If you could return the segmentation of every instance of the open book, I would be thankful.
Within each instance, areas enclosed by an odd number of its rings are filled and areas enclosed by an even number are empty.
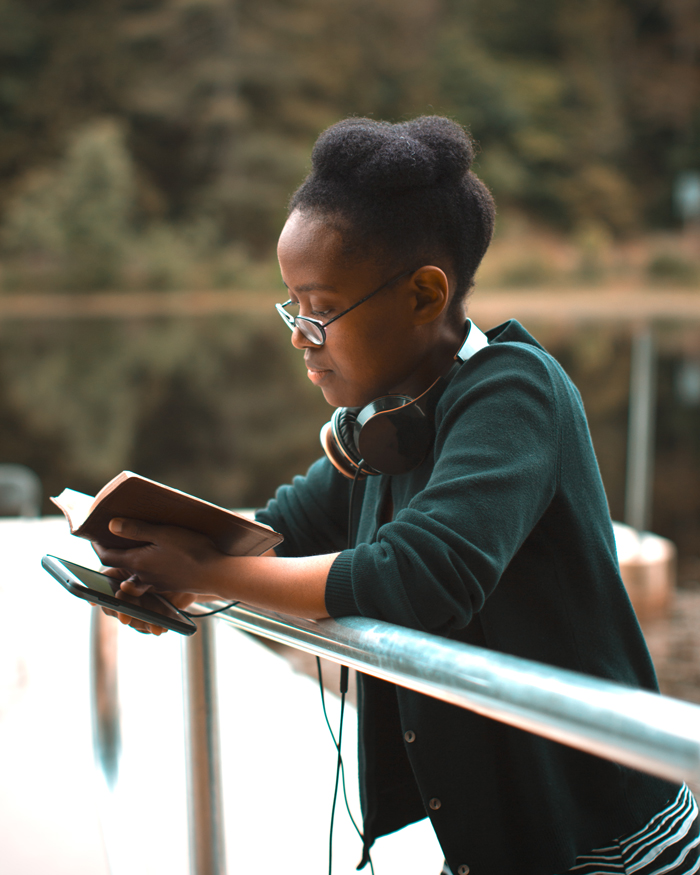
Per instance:
[[[125,517],[148,522],[184,527],[207,535],[221,551],[230,555],[260,555],[281,542],[283,537],[268,527],[238,514],[128,471],[124,471],[109,482],[93,497],[71,489],[66,489],[58,496],[50,499],[66,516],[73,535],[98,542],[107,547],[131,547],[143,543],[120,537],[109,531],[108,524],[113,517]]]

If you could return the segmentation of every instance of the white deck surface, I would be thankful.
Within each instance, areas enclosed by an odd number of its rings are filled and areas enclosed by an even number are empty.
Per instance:
[[[95,568],[99,565],[88,544],[69,536],[63,518],[32,521],[0,520],[0,550],[4,567],[0,580],[3,620],[0,632],[0,874],[9,875],[188,875],[188,866],[181,680],[180,636],[171,632],[157,639],[119,628],[119,674],[122,715],[122,754],[115,793],[107,793],[93,764],[89,694],[89,607],[63,590],[39,565],[42,554],[52,553]],[[324,875],[327,871],[327,837],[335,764],[334,749],[323,720],[317,685],[251,638],[220,625],[217,648],[228,872],[249,875],[274,869],[289,875]],[[376,875],[438,875],[443,857],[427,820],[378,841],[373,853]],[[361,846],[341,806],[335,816],[334,875],[354,873]],[[351,806],[358,817],[356,761],[356,714],[348,707],[343,748]],[[337,726],[338,702],[328,696],[333,726]]]

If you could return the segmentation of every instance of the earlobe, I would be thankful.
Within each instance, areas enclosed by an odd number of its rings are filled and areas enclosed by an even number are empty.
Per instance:
[[[438,318],[446,308],[449,300],[450,291],[448,278],[443,270],[436,266],[430,265],[421,268],[415,272],[412,278],[414,289],[414,318],[415,324],[426,324]]]

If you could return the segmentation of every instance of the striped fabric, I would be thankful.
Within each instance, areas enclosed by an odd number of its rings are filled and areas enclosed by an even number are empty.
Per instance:
[[[676,799],[636,833],[613,841],[610,846],[594,850],[588,854],[579,856],[574,867],[567,871],[564,875],[692,875],[700,872],[700,821],[697,804],[688,787],[684,784]],[[446,861],[441,875],[453,875]]]
[[[578,875],[690,875],[700,872],[700,823],[697,803],[685,784],[672,804],[659,813],[645,826],[634,834],[617,839],[608,846],[578,857],[575,866],[565,874]]]

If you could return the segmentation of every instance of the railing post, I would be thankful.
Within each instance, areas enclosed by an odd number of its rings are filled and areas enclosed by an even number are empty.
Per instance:
[[[121,752],[121,737],[118,686],[118,624],[108,617],[100,610],[94,610],[92,614],[90,636],[91,668],[91,708],[93,744],[95,763],[104,780],[105,786],[110,793],[114,791],[118,778],[119,763]]]
[[[224,838],[215,653],[215,626],[212,618],[204,618],[197,621],[198,629],[197,633],[183,640],[183,671],[187,757],[190,869],[191,875],[226,875],[225,844]]]
[[[649,323],[634,334],[632,341],[631,358],[625,499],[625,522],[639,531],[647,531],[650,527],[653,478],[656,402],[656,355],[652,327]]]

